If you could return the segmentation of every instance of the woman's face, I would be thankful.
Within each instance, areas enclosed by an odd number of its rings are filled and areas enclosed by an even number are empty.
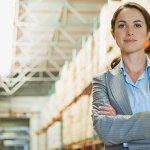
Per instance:
[[[116,41],[117,44],[120,48],[122,53],[127,53],[127,54],[135,52],[142,50],[144,51],[144,45],[145,41],[147,41],[150,37],[150,32],[147,31],[147,28],[146,23],[143,16],[140,11],[134,8],[124,8],[118,15],[116,19],[114,30],[113,36]]]

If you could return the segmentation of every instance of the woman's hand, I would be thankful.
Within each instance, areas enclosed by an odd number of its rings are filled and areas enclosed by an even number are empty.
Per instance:
[[[112,106],[107,104],[108,105],[100,106],[99,109],[101,111],[97,112],[101,115],[115,116],[117,115],[115,110]]]

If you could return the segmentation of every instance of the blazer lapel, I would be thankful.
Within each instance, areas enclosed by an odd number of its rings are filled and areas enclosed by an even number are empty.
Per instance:
[[[130,114],[131,116],[132,112],[131,107],[130,108],[129,100],[126,89],[125,90],[124,78],[120,71],[119,64],[116,68],[109,72],[112,72],[110,73],[107,81],[108,81],[110,88],[110,89],[112,92],[112,94],[117,102],[121,109],[124,113],[125,114]]]

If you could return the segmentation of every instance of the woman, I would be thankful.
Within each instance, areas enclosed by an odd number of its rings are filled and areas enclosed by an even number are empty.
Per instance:
[[[150,37],[150,16],[148,12],[141,6],[137,3],[129,2],[119,7],[114,14],[111,22],[112,34],[116,42],[120,49],[121,53],[121,60],[117,66],[111,70],[98,75],[93,78],[93,108],[92,113],[93,125],[97,133],[105,144],[105,150],[150,150],[150,59],[145,55],[144,50],[144,44]]]

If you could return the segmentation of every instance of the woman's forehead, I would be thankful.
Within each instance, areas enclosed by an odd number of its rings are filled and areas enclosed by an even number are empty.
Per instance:
[[[142,20],[140,21],[145,20],[143,15],[142,14],[138,9],[134,8],[123,8],[119,13],[116,19],[117,20],[122,20],[126,19],[124,20],[128,19],[131,20],[129,19],[136,20]]]

